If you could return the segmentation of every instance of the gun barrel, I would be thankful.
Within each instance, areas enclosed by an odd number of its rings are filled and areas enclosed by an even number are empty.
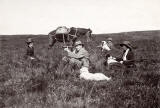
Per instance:
[[[98,46],[96,47],[103,47],[100,45]]]
[[[139,59],[137,60],[133,60],[136,62],[151,62],[160,63],[160,60],[154,59]]]
[[[72,48],[74,46],[62,46],[62,48]]]

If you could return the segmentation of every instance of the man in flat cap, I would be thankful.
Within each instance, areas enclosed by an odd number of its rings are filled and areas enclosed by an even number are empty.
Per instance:
[[[80,68],[84,67],[89,68],[89,55],[88,51],[84,48],[84,44],[80,41],[75,42],[75,46],[74,44],[75,49],[76,50],[72,51],[67,48],[63,49],[67,52],[68,58],[67,56],[67,61],[69,61],[69,64],[78,66],[78,68]],[[62,59],[66,61],[66,56],[65,58]]]

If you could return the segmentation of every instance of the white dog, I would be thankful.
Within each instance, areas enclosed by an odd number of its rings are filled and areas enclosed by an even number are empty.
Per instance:
[[[96,81],[105,80],[109,81],[111,78],[104,75],[105,74],[99,73],[91,73],[89,72],[87,67],[82,67],[80,70],[80,78],[83,79],[88,80],[92,80]]]

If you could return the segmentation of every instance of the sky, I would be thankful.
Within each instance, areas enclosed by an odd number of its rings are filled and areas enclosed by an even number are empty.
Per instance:
[[[0,35],[24,34],[47,34],[51,31],[55,29],[59,26],[74,27],[87,28],[91,28],[94,34],[107,33],[113,33],[133,31],[156,30],[160,30],[160,0],[0,0]]]

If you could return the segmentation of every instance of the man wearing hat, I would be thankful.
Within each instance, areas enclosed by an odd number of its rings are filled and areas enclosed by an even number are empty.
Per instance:
[[[113,39],[109,37],[108,39],[107,37],[107,45],[108,45],[111,50],[113,46],[112,40]]]
[[[125,41],[119,45],[123,48],[123,53],[121,57],[120,58],[116,58],[116,60],[120,62],[120,63],[125,65],[125,66],[129,68],[129,67],[133,67],[134,65],[134,52],[133,54],[131,43],[128,41]]]
[[[107,55],[108,54],[111,56],[116,57],[120,52],[115,46],[113,43],[112,38],[107,38],[107,44],[110,49],[111,50],[107,51]]]
[[[75,46],[74,44],[75,49],[76,50],[72,51],[67,48],[63,49],[67,52],[68,56],[68,60],[71,65],[76,65],[80,68],[84,67],[89,68],[89,55],[88,51],[84,48],[84,44],[80,41],[75,42]]]
[[[103,53],[102,53],[105,57],[104,65],[107,65],[108,69],[109,69],[110,66],[118,63],[117,62],[115,59],[117,59],[114,57],[116,57],[120,54],[120,50],[117,49],[114,45],[112,40],[113,40],[110,36],[109,39],[108,37],[106,41],[101,41],[103,42],[102,47],[102,49]]]
[[[28,38],[26,42],[27,44],[27,46],[25,58],[28,58],[32,60],[35,59],[34,55],[34,51],[33,42],[32,38]]]
[[[113,47],[112,38],[107,38],[107,40],[105,41],[101,41],[101,45],[97,46],[98,47],[102,48],[102,51],[110,51]]]

